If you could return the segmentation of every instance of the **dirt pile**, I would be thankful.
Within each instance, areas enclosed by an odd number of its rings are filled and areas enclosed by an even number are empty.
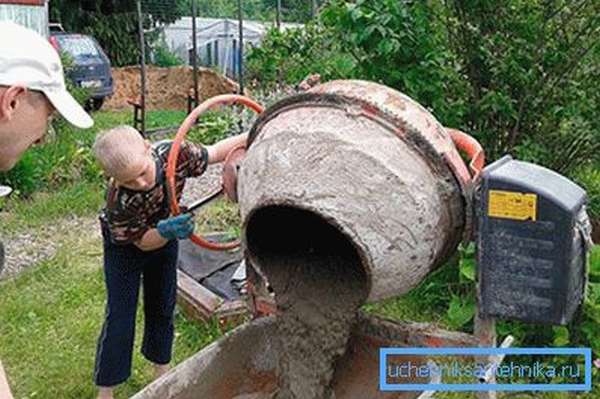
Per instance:
[[[181,66],[168,68],[152,67],[147,67],[147,95],[146,102],[148,109],[187,110],[187,98],[189,90],[193,87],[193,71],[191,67]],[[119,68],[112,68],[112,74],[114,81],[114,95],[105,102],[105,109],[116,110],[131,108],[126,100],[138,98],[140,91],[140,70],[138,66],[130,66]],[[199,68],[198,76],[200,97],[201,101],[216,95],[237,92],[238,87],[237,83],[212,70],[204,68]]]
[[[275,399],[329,399],[334,397],[331,386],[335,361],[345,353],[352,326],[356,320],[358,307],[367,299],[367,280],[358,254],[351,242],[334,227],[315,214],[294,208],[276,206],[264,208],[256,212],[248,226],[249,247],[274,290],[279,314],[277,318],[277,337],[281,359],[279,366],[279,390]]]

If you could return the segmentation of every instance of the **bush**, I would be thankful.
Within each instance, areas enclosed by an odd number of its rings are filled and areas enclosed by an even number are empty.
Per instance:
[[[186,140],[196,143],[201,143],[205,145],[211,145],[227,137],[238,133],[236,130],[236,125],[237,119],[233,112],[211,111],[204,115],[200,118],[197,125],[190,131],[186,137]]]
[[[161,67],[172,67],[182,65],[185,63],[178,56],[170,51],[166,46],[162,44],[153,49],[154,65]]]
[[[83,105],[87,103],[90,98],[90,94],[89,90],[76,85],[72,80],[67,77],[70,72],[75,66],[74,61],[68,53],[61,51],[60,56],[64,71],[65,75],[65,81],[67,89],[79,104]]]
[[[600,120],[596,117],[600,104],[600,92],[594,72],[600,67],[600,43],[596,38],[600,23],[596,6],[591,2],[584,2],[578,7],[568,7],[568,2],[528,2],[510,0],[499,6],[497,2],[486,0],[471,2],[462,1],[360,0],[353,1],[331,0],[323,7],[318,21],[307,24],[304,30],[296,32],[270,33],[261,46],[250,54],[248,63],[252,78],[264,81],[269,85],[278,80],[294,84],[309,73],[321,73],[324,80],[335,78],[358,78],[380,82],[405,93],[426,107],[446,126],[459,128],[474,136],[482,143],[488,160],[492,161],[507,153],[570,175],[587,164],[600,161]]]
[[[35,147],[29,150],[15,166],[12,170],[0,177],[1,182],[15,188],[17,194],[28,195],[37,190],[56,188],[64,184],[82,181],[101,181],[101,174],[91,152],[91,146],[95,132],[84,132],[73,128],[64,121],[59,120],[54,123],[56,135],[47,145]]]
[[[587,191],[588,199],[588,213],[593,218],[600,218],[600,167],[592,165],[581,169],[576,172],[573,179]]]
[[[352,58],[337,46],[332,31],[320,24],[308,23],[301,29],[288,29],[280,32],[275,28],[269,30],[263,39],[261,45],[250,50],[247,57],[246,76],[248,80],[258,82],[265,88],[272,88],[278,84],[297,84],[309,74],[319,73],[324,81],[343,77],[348,78],[353,77],[354,65]]]

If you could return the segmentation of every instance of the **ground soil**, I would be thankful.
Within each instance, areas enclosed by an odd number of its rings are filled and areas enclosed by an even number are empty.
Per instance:
[[[189,92],[193,87],[193,71],[191,67],[183,66],[164,68],[149,66],[147,70],[147,92],[146,103],[149,110],[157,109],[170,110],[187,110],[187,97]],[[140,92],[140,69],[137,65],[119,68],[113,68],[112,73],[114,81],[115,92],[113,96],[107,100],[104,106],[106,110],[118,110],[132,108],[126,100],[139,98]],[[200,101],[220,94],[235,93],[238,89],[237,83],[210,69],[200,67],[198,74]]]

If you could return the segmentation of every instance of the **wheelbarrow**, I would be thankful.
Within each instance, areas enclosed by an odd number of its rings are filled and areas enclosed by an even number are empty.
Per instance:
[[[209,345],[131,398],[134,399],[260,399],[269,398],[277,392],[277,366],[280,356],[272,339],[275,332],[275,317],[270,316],[259,318],[238,327],[219,340]],[[429,397],[423,391],[387,392],[379,390],[379,349],[385,347],[430,346],[476,346],[475,338],[471,335],[437,329],[425,323],[401,323],[366,315],[361,313],[350,338],[347,351],[336,363],[333,384],[336,399],[412,399]],[[418,365],[426,364],[427,358],[404,356],[395,359]],[[393,383],[425,383],[430,381],[422,379],[406,380]]]

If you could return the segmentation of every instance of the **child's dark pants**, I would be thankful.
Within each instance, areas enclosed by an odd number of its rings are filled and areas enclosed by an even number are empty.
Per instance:
[[[103,228],[104,246],[104,271],[108,297],[104,324],[98,342],[94,377],[96,385],[107,387],[117,385],[127,380],[131,373],[131,368],[137,305],[140,283],[143,279],[144,309],[145,319],[144,334],[141,352],[150,361],[157,364],[168,364],[171,359],[174,331],[173,318],[176,299],[176,268],[178,249],[178,242],[174,239],[160,249],[146,252],[142,251],[133,244],[125,245],[116,245],[111,242],[107,231]]]

